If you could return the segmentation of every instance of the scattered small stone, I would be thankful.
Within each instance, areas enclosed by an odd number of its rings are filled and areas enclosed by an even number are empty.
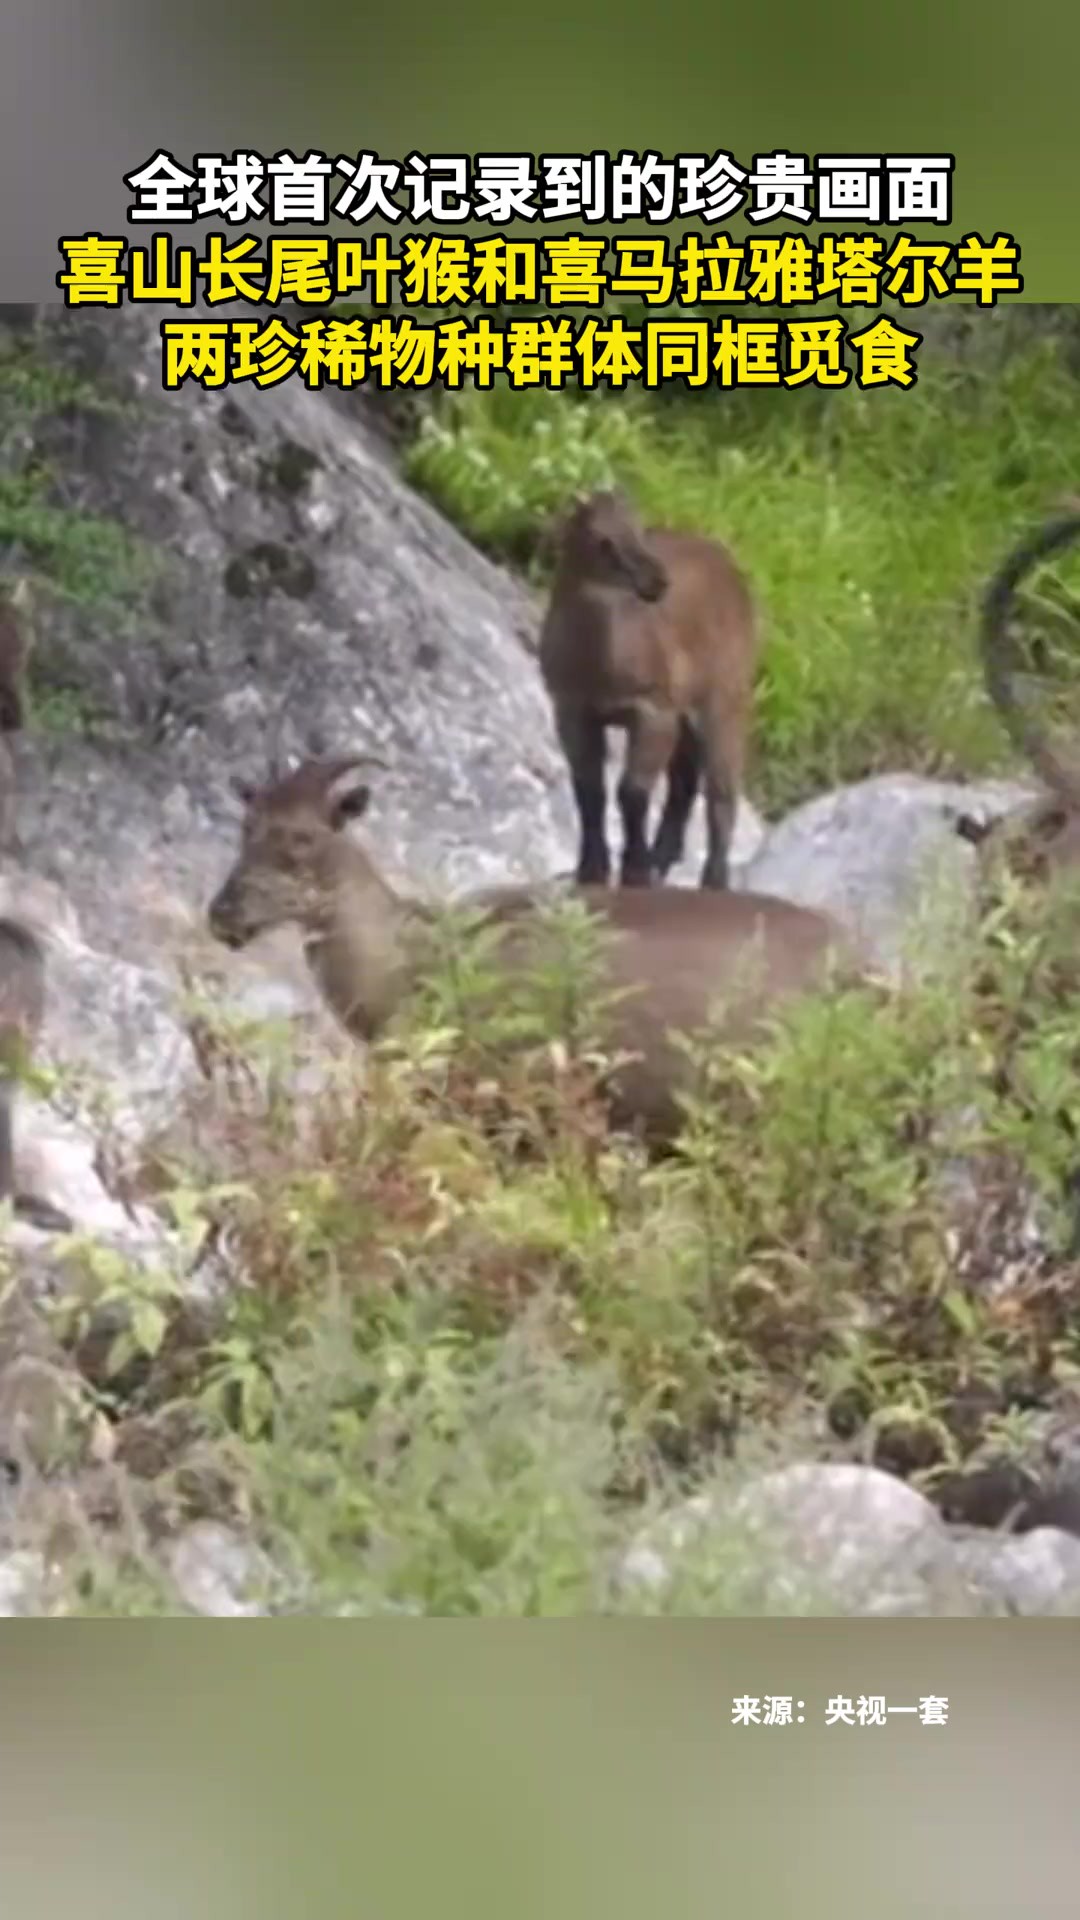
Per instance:
[[[42,1613],[46,1572],[43,1557],[31,1551],[19,1551],[0,1557],[0,1618],[38,1617]]]
[[[1021,1615],[1080,1614],[1080,1540],[1056,1527],[1044,1526],[1020,1535],[974,1532],[953,1542],[959,1567],[976,1592],[997,1605],[998,1610]]]
[[[205,1520],[193,1523],[166,1545],[162,1556],[185,1604],[193,1611],[208,1617],[265,1617],[265,1609],[249,1597],[251,1588],[265,1582],[267,1569],[261,1553],[232,1530],[216,1522]]]

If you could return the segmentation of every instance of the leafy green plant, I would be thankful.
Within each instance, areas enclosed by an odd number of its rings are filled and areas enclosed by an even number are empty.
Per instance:
[[[65,1252],[80,1270],[80,1287],[59,1297],[51,1312],[57,1330],[68,1339],[83,1339],[102,1314],[116,1323],[108,1347],[103,1370],[108,1377],[122,1375],[135,1359],[151,1361],[158,1355],[169,1327],[170,1317],[182,1299],[182,1290],[176,1274],[129,1258],[86,1235],[65,1235]]]

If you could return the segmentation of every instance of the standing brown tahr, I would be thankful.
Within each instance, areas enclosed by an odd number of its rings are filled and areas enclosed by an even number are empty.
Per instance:
[[[758,646],[755,613],[748,584],[726,548],[702,536],[641,525],[620,491],[602,491],[577,501],[561,531],[551,596],[540,634],[539,662],[571,775],[580,824],[579,884],[607,885],[611,869],[606,837],[606,729],[617,726],[628,733],[626,766],[617,791],[624,838],[620,878],[625,886],[643,886],[665,876],[683,855],[688,818],[704,777],[708,848],[700,884],[713,889],[727,888],[730,844],[745,760]],[[666,770],[667,797],[655,839],[648,843],[648,815],[653,788]]]

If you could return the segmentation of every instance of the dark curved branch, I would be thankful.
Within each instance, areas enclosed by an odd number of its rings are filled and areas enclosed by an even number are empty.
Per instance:
[[[980,652],[987,691],[1014,745],[1026,756],[1042,779],[1070,805],[1080,807],[1080,764],[1066,764],[1052,748],[1045,728],[1022,708],[1015,691],[1016,650],[1008,630],[1018,585],[1037,563],[1064,548],[1080,535],[1080,510],[1073,510],[1047,523],[1016,548],[996,573],[984,597],[980,627]]]

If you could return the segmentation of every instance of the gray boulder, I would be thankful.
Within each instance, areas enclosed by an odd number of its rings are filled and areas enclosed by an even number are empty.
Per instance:
[[[814,1463],[788,1467],[748,1482],[741,1490],[724,1485],[703,1492],[675,1509],[636,1541],[617,1569],[617,1585],[622,1589],[658,1598],[684,1573],[694,1574],[723,1591],[737,1568],[740,1593],[751,1599],[750,1612],[802,1614],[819,1610],[874,1614],[917,1613],[929,1610],[928,1598],[953,1572],[946,1532],[931,1502],[890,1474],[862,1465]]]
[[[661,1601],[688,1577],[701,1583],[707,1611],[709,1592],[716,1593],[722,1611],[801,1615],[821,1611],[871,1617],[965,1617],[1008,1614],[1039,1615],[1080,1613],[1080,1540],[1054,1526],[1042,1526],[1022,1535],[946,1525],[925,1496],[886,1472],[859,1464],[805,1463],[750,1480],[740,1491],[720,1485],[683,1502],[642,1533],[616,1567],[616,1589],[644,1606]]]
[[[951,939],[964,927],[978,870],[975,849],[955,831],[957,818],[964,813],[996,819],[1029,799],[1031,789],[1013,782],[993,781],[970,785],[888,773],[814,798],[768,829],[762,846],[742,873],[741,883],[751,889],[778,894],[804,905],[830,910],[865,944],[878,967],[894,977],[904,964],[932,964],[948,954]]]

